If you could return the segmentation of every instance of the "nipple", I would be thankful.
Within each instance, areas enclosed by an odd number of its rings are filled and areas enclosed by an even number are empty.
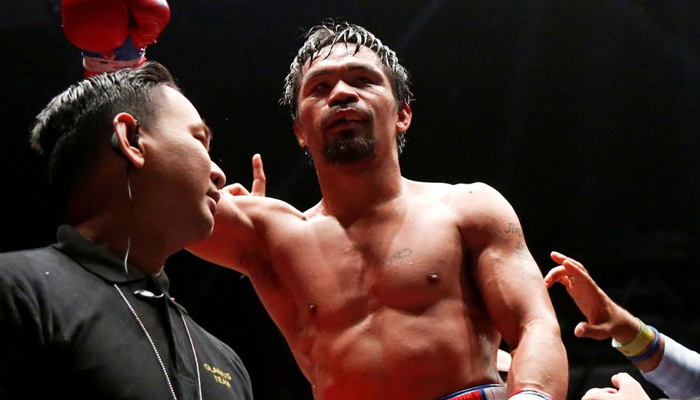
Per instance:
[[[427,279],[429,283],[437,283],[440,279],[439,275],[435,272],[431,272],[428,276]]]

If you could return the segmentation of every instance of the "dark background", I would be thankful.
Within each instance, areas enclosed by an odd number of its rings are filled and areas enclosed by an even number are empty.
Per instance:
[[[265,160],[269,196],[283,199],[304,210],[321,199],[314,172],[295,142],[287,110],[278,105],[284,77],[306,29],[328,17],[340,17],[366,27],[395,50],[412,75],[414,120],[402,161],[404,175],[410,179],[453,183],[484,181],[503,193],[519,214],[532,253],[544,274],[554,265],[547,255],[554,249],[580,259],[611,297],[640,317],[691,348],[700,349],[698,256],[700,252],[699,168],[700,78],[700,1],[606,0],[490,0],[304,1],[170,0],[172,18],[157,44],[147,48],[147,58],[165,63],[215,133],[212,156],[233,182],[251,183],[250,156],[259,151]],[[42,163],[27,145],[28,130],[34,117],[53,96],[83,77],[80,56],[61,32],[58,1],[5,0],[0,15],[1,197],[3,234],[0,252],[51,244],[58,224],[48,194]],[[239,352],[251,374],[257,399],[310,399],[308,385],[299,372],[285,344],[256,297],[248,280],[234,272],[208,264],[185,252],[172,257],[167,268],[172,281],[172,292],[200,323]],[[560,286],[550,292],[558,313],[570,363],[569,398],[578,400],[590,386],[608,386],[612,373],[633,368],[608,343],[573,337],[573,328],[583,318]],[[647,386],[653,398],[662,394]]]

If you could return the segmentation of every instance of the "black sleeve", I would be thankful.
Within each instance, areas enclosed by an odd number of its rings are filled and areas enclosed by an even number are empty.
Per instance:
[[[0,264],[0,398],[5,399],[26,398],[27,393],[30,393],[33,385],[40,386],[43,379],[43,368],[39,356],[42,340],[41,318],[38,313],[36,300],[33,295],[29,285],[6,268]],[[1,264],[5,260],[0,259]]]

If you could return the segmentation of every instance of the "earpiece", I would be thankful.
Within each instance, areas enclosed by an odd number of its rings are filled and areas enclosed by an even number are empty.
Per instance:
[[[116,132],[112,134],[111,141],[111,146],[112,148],[117,154],[122,155],[124,154],[122,153],[119,145],[118,136]]]
[[[124,155],[121,150],[119,142],[119,138],[116,132],[114,132],[111,139],[111,146],[114,151],[118,154],[123,156]],[[138,147],[139,139],[140,138],[138,133],[138,125],[135,129],[136,132],[129,136],[129,141],[130,145],[134,147]]]

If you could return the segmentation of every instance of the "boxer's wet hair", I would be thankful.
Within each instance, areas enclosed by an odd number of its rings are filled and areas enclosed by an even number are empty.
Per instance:
[[[100,156],[100,148],[107,145],[113,133],[113,118],[121,112],[127,112],[136,118],[142,126],[149,127],[154,123],[159,105],[157,87],[166,86],[179,90],[170,72],[162,65],[156,62],[148,62],[134,69],[128,69],[96,75],[71,86],[62,93],[53,98],[45,108],[38,114],[30,135],[31,146],[46,157],[48,168],[49,181],[59,200],[65,201],[78,172],[90,166],[91,161]]]
[[[313,27],[305,34],[306,40],[290,66],[290,71],[285,79],[284,92],[280,103],[290,107],[292,118],[297,119],[298,115],[297,101],[300,88],[303,67],[312,62],[319,56],[322,49],[328,46],[332,47],[340,43],[347,44],[355,44],[355,54],[360,51],[361,46],[367,47],[375,52],[380,60],[383,67],[389,78],[394,95],[398,105],[404,104],[408,105],[413,99],[413,95],[409,87],[409,73],[399,62],[396,53],[383,43],[369,31],[362,27],[345,22],[326,21],[325,23]]]

